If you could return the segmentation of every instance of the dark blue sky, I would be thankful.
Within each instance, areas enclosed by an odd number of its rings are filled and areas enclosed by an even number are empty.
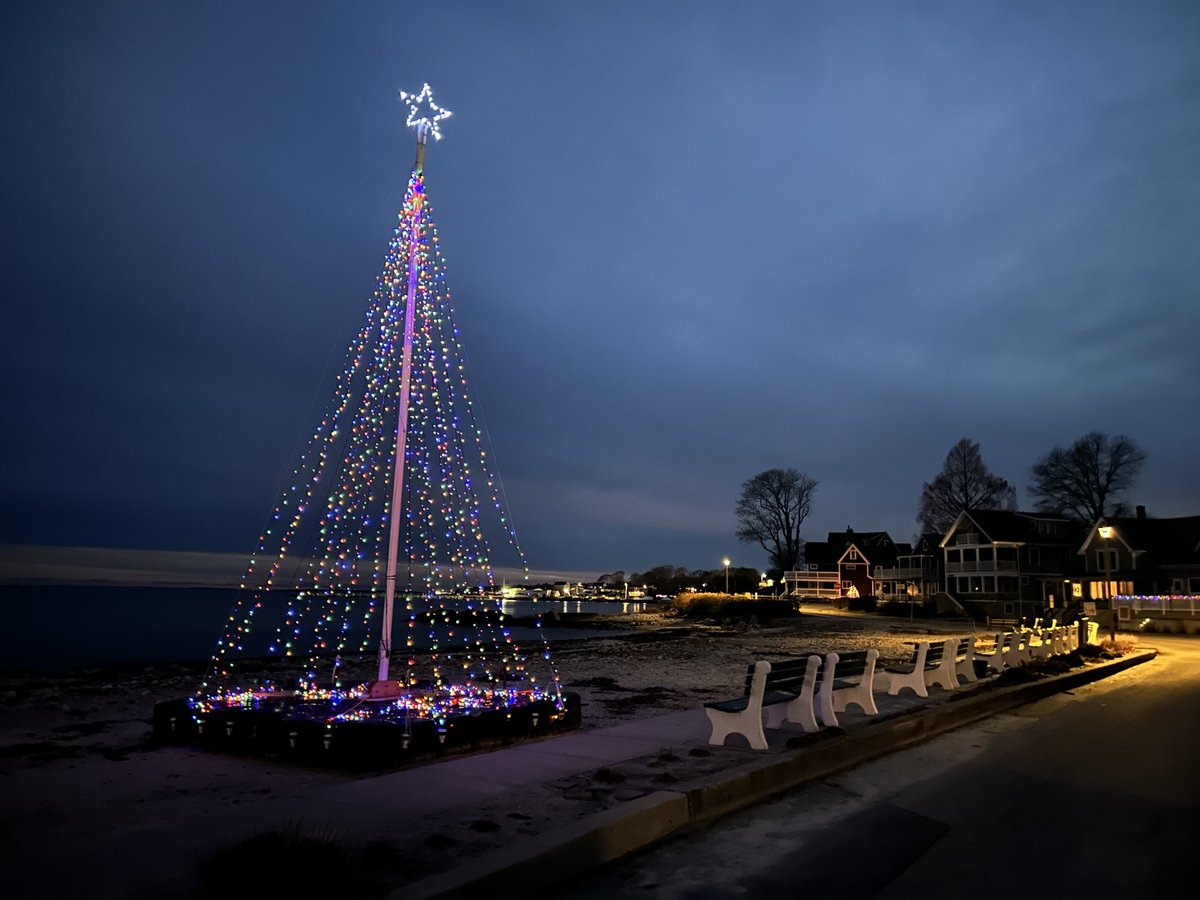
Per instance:
[[[535,568],[644,569],[659,563],[763,565],[760,550],[735,544],[733,508],[742,480],[765,468],[795,466],[820,481],[805,537],[850,526],[911,536],[920,488],[962,435],[979,441],[990,468],[1024,488],[1037,457],[1092,430],[1133,435],[1149,457],[1132,501],[1161,516],[1200,513],[1200,52],[1200,6],[1192,2],[815,3],[18,3],[3,8],[4,402],[0,542],[248,551],[325,400],[324,384],[361,320],[401,200],[414,147],[395,93],[427,82],[453,114],[425,166],[474,380],[521,540]]]

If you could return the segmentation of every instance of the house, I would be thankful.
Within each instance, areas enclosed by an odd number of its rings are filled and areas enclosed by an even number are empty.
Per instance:
[[[894,566],[877,565],[873,576],[876,584],[876,596],[886,600],[927,600],[942,590],[942,563],[944,555],[940,546],[941,534],[927,533],[921,535],[915,544],[909,549],[906,544],[897,544],[898,555]]]
[[[1123,606],[1134,612],[1169,617],[1195,617],[1200,609],[1200,517],[1147,518],[1144,506],[1138,506],[1134,517],[1104,517],[1088,530],[1077,552],[1082,562],[1082,573],[1072,584],[1074,596],[1084,602],[1096,603],[1098,609],[1110,608],[1109,598],[1133,598]]]
[[[805,542],[803,568],[783,573],[788,595],[831,599],[842,596],[874,596],[878,593],[873,571],[876,566],[894,567],[899,553],[912,551],[907,544],[896,544],[886,532],[857,532],[848,527],[845,532],[829,532],[826,542]]]
[[[946,591],[978,616],[1025,619],[1040,615],[1046,609],[1060,609],[1072,601],[1069,596],[1071,580],[1079,569],[1078,549],[1087,527],[1061,515],[1000,510],[974,510],[962,512],[939,544],[943,552]]]

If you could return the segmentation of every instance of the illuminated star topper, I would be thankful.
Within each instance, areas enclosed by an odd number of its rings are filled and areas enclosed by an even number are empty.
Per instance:
[[[426,82],[419,94],[412,94],[401,90],[399,94],[400,100],[408,105],[409,111],[406,126],[417,128],[418,136],[423,138],[425,132],[431,132],[436,141],[442,138],[438,123],[452,114],[449,110],[438,106],[432,99],[432,90]],[[430,115],[420,115],[422,104],[427,104]]]

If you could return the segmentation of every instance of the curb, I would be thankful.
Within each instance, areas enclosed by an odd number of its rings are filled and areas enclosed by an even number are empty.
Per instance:
[[[849,733],[830,728],[796,739],[801,744],[780,759],[753,761],[711,778],[685,791],[658,791],[483,855],[452,870],[399,887],[387,896],[393,900],[423,900],[427,898],[455,898],[513,890],[533,884],[546,888],[655,843],[687,825],[705,823],[763,801],[799,785],[828,776],[889,753],[910,747],[995,714],[1113,675],[1156,658],[1157,650],[1149,649],[1070,672],[996,690],[977,696],[948,697],[916,712],[904,712]]]

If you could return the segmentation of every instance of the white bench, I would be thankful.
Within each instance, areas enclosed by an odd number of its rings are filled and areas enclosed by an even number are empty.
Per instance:
[[[1068,629],[1068,652],[1072,652],[1078,650],[1081,645],[1081,622],[1074,622]]]
[[[1005,648],[1006,636],[1004,632],[995,633],[992,653],[986,653],[976,650],[975,657],[986,664],[988,670],[997,673],[1003,672],[1006,666],[1005,661]]]
[[[1040,640],[1037,644],[1030,643],[1029,655],[1031,659],[1037,659],[1042,660],[1047,659],[1056,653],[1054,645],[1053,633],[1053,629],[1046,629],[1041,632],[1039,636]]]
[[[1004,663],[1006,668],[1017,668],[1028,661],[1029,649],[1024,633],[1020,631],[1012,631],[1005,635]]]
[[[814,709],[814,697],[817,672],[823,662],[818,654],[809,654],[799,659],[773,664],[773,671],[786,671],[790,668],[794,672],[799,672],[799,666],[803,664],[803,673],[800,677],[799,689],[794,699],[787,703],[783,710],[782,719],[799,724],[806,733],[812,733],[819,729]],[[779,727],[773,716],[778,707],[771,707],[768,713],[768,727]],[[784,683],[780,689],[791,691],[795,684],[794,678],[791,685]]]
[[[1060,655],[1069,654],[1074,648],[1071,641],[1071,634],[1076,630],[1068,626],[1058,626],[1055,630],[1055,644],[1056,648],[1055,652]]]
[[[937,684],[948,690],[956,690],[958,685],[954,669],[955,652],[957,648],[957,639],[949,638],[942,642],[920,642],[916,644],[912,659],[907,666],[897,666],[884,668],[889,680],[888,694],[894,696],[902,690],[910,687],[921,697],[928,697],[928,686]]]
[[[782,661],[774,664],[762,659],[748,667],[744,696],[724,701],[705,703],[704,707],[712,729],[709,741],[710,745],[723,745],[730,734],[743,734],[752,749],[768,750],[768,743],[764,732],[763,711],[767,709],[768,727],[778,727],[785,719],[797,722],[807,731],[814,731],[818,728],[813,712],[813,695],[817,672],[822,659],[815,653],[804,659]]]
[[[1047,659],[1053,656],[1069,653],[1071,649],[1067,633],[1069,629],[1059,626],[1055,626],[1042,631],[1040,635],[1040,643],[1032,646],[1031,654],[1034,658]]]
[[[879,714],[874,699],[873,686],[878,650],[872,648],[864,651],[831,652],[826,655],[825,664],[818,696],[818,707],[822,724],[837,728],[839,723],[836,713],[845,711],[849,704],[857,705],[865,714],[873,716]]]
[[[1019,639],[1018,648],[1016,652],[1021,664],[1027,664],[1033,660],[1033,641],[1035,634],[1031,629],[1025,628],[1021,628],[1014,631]]]
[[[970,683],[977,682],[978,678],[974,667],[976,639],[974,635],[958,639],[953,656],[953,666],[955,677],[963,677]]]

